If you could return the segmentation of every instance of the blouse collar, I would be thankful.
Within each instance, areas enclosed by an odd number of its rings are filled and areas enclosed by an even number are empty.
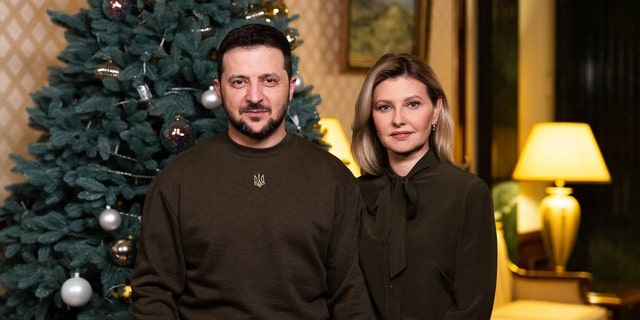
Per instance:
[[[385,185],[379,194],[374,206],[374,210],[376,217],[373,233],[377,238],[386,242],[390,248],[390,279],[401,273],[406,267],[406,221],[415,219],[417,214],[417,207],[418,199],[414,184],[414,180],[422,173],[429,170],[437,165],[440,161],[432,150],[429,150],[416,164],[406,176],[398,176],[389,169],[386,178]]]

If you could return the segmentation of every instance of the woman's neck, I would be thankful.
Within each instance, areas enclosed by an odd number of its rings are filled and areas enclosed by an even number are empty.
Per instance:
[[[409,173],[420,159],[428,152],[429,148],[427,147],[426,149],[411,153],[407,154],[400,154],[388,152],[388,156],[389,162],[390,167],[396,175],[404,177]]]

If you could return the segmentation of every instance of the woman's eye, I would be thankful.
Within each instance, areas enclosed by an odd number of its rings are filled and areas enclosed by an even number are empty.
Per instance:
[[[392,109],[392,107],[388,105],[381,105],[376,107],[376,110],[381,111],[386,111]]]
[[[408,107],[412,109],[418,108],[420,105],[420,103],[418,102],[413,101],[413,102],[408,103],[407,106]]]

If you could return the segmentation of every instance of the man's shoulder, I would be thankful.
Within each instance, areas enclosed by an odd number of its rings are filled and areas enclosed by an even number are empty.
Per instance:
[[[326,175],[331,173],[333,177],[340,177],[355,181],[355,178],[347,166],[337,157],[328,151],[328,147],[296,135],[292,135],[292,143],[293,147],[290,151],[295,154],[290,158],[299,165],[311,166],[318,175]]]
[[[171,157],[159,171],[164,175],[169,175],[176,174],[180,175],[184,174],[186,170],[196,170],[201,167],[203,163],[207,163],[209,162],[208,158],[215,154],[222,154],[220,153],[213,153],[210,151],[219,149],[220,144],[224,143],[218,134],[203,139],[195,144],[195,145]]]

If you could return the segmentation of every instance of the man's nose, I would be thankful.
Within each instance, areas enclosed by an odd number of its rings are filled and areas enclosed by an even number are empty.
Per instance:
[[[251,102],[252,103],[258,103],[262,101],[264,96],[263,93],[263,89],[261,85],[259,84],[249,84],[246,96],[247,101]]]

